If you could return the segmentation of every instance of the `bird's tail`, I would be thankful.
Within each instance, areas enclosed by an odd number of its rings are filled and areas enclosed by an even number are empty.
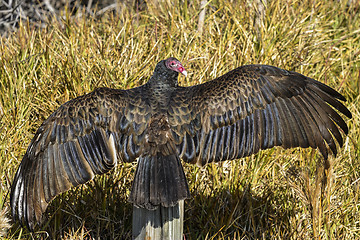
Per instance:
[[[167,207],[171,207],[177,204],[177,202],[190,197],[190,194],[184,171],[179,158],[176,154],[165,156],[159,153],[155,156],[149,156],[139,157],[138,163],[129,199],[135,206],[148,209],[155,209],[160,205]]]

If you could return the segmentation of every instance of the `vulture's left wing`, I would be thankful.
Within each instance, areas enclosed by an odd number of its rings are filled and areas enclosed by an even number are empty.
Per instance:
[[[25,154],[13,181],[10,198],[13,217],[33,230],[35,223],[41,221],[42,215],[50,201],[59,194],[68,190],[72,187],[86,182],[96,175],[105,173],[122,161],[127,162],[134,161],[140,154],[142,150],[142,141],[150,112],[145,102],[141,100],[142,93],[140,88],[128,90],[119,90],[104,88],[100,88],[91,93],[69,101],[58,108],[38,129]]]
[[[181,89],[175,94],[169,108],[169,118],[172,123],[172,132],[181,158],[188,162],[204,165],[209,162],[236,159],[256,153],[260,150],[278,146],[285,148],[299,147],[308,148],[306,147],[318,148],[326,160],[328,156],[328,147],[336,155],[337,151],[334,138],[342,147],[343,139],[339,129],[348,134],[348,128],[344,120],[334,109],[351,118],[351,112],[338,100],[345,101],[344,97],[333,89],[315,80],[297,73],[265,65],[247,65],[235,69],[220,77],[206,83]]]

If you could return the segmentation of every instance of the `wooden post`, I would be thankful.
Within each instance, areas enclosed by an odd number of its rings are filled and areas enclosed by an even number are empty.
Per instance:
[[[178,204],[173,207],[168,207],[170,208],[160,206],[154,210],[149,210],[133,206],[133,220],[132,224],[133,230],[133,239],[138,240],[179,240],[183,239],[184,200],[180,200]]]

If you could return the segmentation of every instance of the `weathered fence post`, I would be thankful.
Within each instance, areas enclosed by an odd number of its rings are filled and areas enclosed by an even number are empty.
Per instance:
[[[133,220],[132,224],[133,230],[133,239],[140,240],[179,240],[183,238],[183,231],[184,209],[184,200],[180,200],[178,204],[173,207],[164,207],[160,206],[154,210],[149,210],[133,206]]]

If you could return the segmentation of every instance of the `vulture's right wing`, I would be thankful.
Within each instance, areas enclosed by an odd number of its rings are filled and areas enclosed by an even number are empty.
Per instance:
[[[263,65],[248,65],[233,70],[218,78],[200,85],[179,89],[169,107],[169,118],[171,122],[173,135],[181,157],[186,161],[203,165],[210,162],[236,159],[256,153],[260,150],[278,146],[286,148],[297,147],[307,147],[318,148],[326,160],[328,156],[328,146],[335,155],[337,152],[335,140],[342,146],[343,140],[338,129],[342,129],[344,133],[348,134],[348,128],[343,119],[334,109],[334,108],[351,119],[351,113],[339,100],[346,100],[343,96],[333,89],[315,80],[294,72],[283,70],[275,67]]]

